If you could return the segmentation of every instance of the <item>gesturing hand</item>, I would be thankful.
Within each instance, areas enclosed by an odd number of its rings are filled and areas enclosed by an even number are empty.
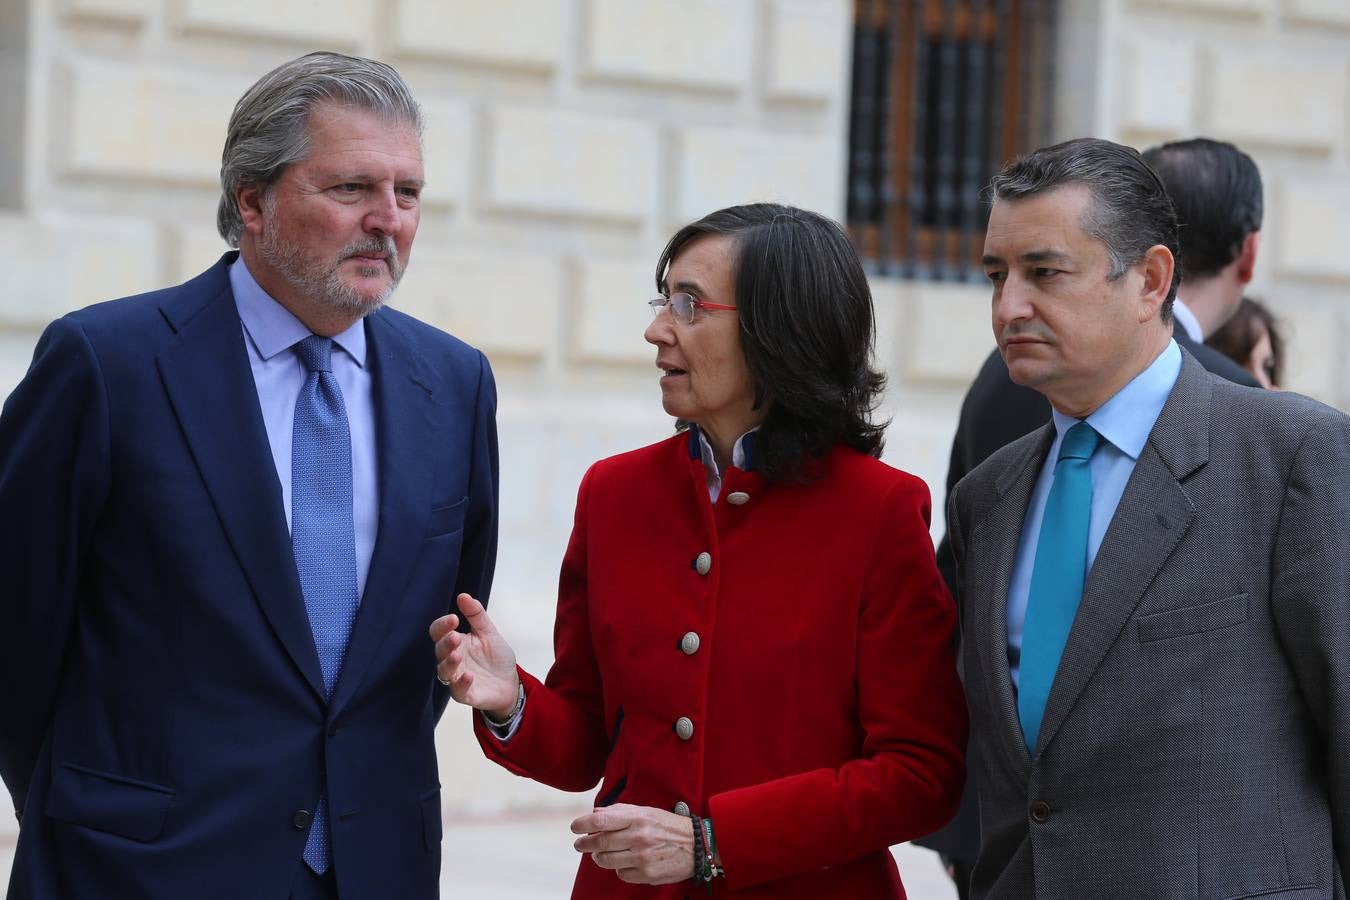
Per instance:
[[[571,832],[584,835],[574,842],[575,850],[591,853],[593,861],[600,867],[615,870],[619,878],[628,883],[667,884],[688,880],[694,876],[694,835],[692,819],[662,809],[623,804],[598,808],[572,822]]]
[[[461,593],[457,599],[459,608],[472,630],[468,635],[455,631],[460,618],[454,614],[438,618],[430,625],[429,633],[435,644],[438,678],[450,687],[453,698],[459,703],[483,710],[499,719],[504,719],[513,711],[517,699],[519,684],[514,651],[496,629],[481,603],[467,593]]]

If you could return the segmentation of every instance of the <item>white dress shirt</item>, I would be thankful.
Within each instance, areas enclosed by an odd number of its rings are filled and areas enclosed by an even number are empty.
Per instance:
[[[1192,340],[1196,344],[1204,343],[1205,337],[1199,321],[1192,311],[1178,298],[1174,301],[1173,314],[1175,320]]]

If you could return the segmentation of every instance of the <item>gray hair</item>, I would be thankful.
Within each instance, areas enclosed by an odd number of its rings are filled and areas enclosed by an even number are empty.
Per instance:
[[[261,78],[238,100],[230,119],[222,155],[221,178],[222,194],[218,205],[217,224],[220,234],[230,246],[237,247],[244,228],[235,193],[240,186],[248,184],[270,187],[290,165],[306,158],[310,148],[309,116],[316,107],[327,102],[348,105],[373,112],[392,121],[409,124],[421,137],[423,126],[422,112],[403,79],[393,67],[383,62],[331,52],[315,52],[285,63]]]
[[[991,179],[990,188],[994,200],[1015,200],[1044,193],[1059,187],[1080,184],[1089,188],[1093,200],[1081,224],[1083,231],[1104,244],[1110,259],[1109,279],[1116,280],[1144,257],[1150,247],[1161,244],[1169,249],[1175,259],[1180,256],[1177,218],[1172,201],[1157,174],[1134,148],[1095,138],[1081,138],[1054,145],[1015,159]],[[1169,321],[1181,275],[1178,263],[1161,315],[1164,322]]]

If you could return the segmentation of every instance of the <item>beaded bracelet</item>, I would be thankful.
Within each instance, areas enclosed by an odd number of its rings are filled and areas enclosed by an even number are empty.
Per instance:
[[[693,875],[694,880],[702,880],[706,882],[708,879],[705,875],[707,864],[702,825],[699,817],[691,813],[689,817],[692,825],[694,862]]]
[[[717,865],[715,858],[715,843],[712,823],[710,818],[702,818],[691,812],[689,816],[693,825],[694,847],[694,880],[703,882],[707,890],[711,895],[713,878],[725,876],[725,869]]]

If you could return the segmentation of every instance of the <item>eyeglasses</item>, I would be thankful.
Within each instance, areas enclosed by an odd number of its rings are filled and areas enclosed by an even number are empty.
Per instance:
[[[682,324],[691,324],[694,319],[696,310],[719,310],[734,311],[737,307],[697,300],[688,293],[673,293],[669,297],[661,296],[648,301],[653,311],[654,316],[659,316],[662,310],[668,307],[675,318]]]

